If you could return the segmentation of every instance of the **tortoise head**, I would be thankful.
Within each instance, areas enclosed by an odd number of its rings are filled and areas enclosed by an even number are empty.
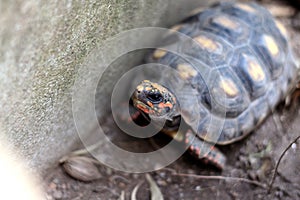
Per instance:
[[[155,83],[152,82],[148,80],[144,80],[137,86],[134,93],[132,97],[133,103],[135,107],[144,113],[148,114],[151,119],[155,118],[157,119],[161,118],[166,119],[171,119],[176,115],[177,111],[177,103],[175,95],[165,87],[159,84]]]

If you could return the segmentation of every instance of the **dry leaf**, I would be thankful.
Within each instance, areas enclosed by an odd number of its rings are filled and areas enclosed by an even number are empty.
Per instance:
[[[149,174],[146,174],[146,178],[150,186],[151,196],[151,200],[162,200],[164,199],[160,189],[159,188],[155,182]]]
[[[87,182],[88,181],[92,181],[101,178],[102,176],[99,171],[96,165],[95,166],[95,161],[91,158],[80,156],[73,156],[75,157],[70,157],[64,161],[63,165],[62,165],[67,174],[74,178],[78,180]]]

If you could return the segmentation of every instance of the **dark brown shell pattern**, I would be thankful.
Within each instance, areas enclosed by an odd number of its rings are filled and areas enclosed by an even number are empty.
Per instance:
[[[209,131],[209,124],[213,121],[223,119],[223,126],[218,137],[217,144],[228,144],[244,137],[263,121],[266,117],[294,86],[297,78],[297,65],[292,52],[287,31],[281,23],[275,20],[271,14],[264,8],[254,3],[247,4],[241,3],[226,3],[218,4],[192,16],[172,28],[172,30],[185,34],[197,42],[197,47],[182,43],[176,48],[182,56],[178,56],[168,51],[158,48],[150,55],[147,62],[155,62],[170,66],[178,71],[181,79],[187,81],[194,92],[185,92],[184,102],[180,102],[180,106],[183,111],[181,115],[197,134],[201,138],[207,141],[215,140],[206,135]],[[209,69],[209,82],[200,71],[204,68]],[[198,111],[193,107],[195,97],[201,102]],[[195,115],[200,116],[197,125],[193,124]],[[170,80],[169,85],[175,83]]]

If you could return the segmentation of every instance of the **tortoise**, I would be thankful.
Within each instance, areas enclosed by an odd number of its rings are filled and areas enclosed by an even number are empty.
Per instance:
[[[171,30],[187,35],[197,43],[197,47],[173,40],[172,45],[177,44],[176,48],[180,50],[181,56],[176,55],[162,47],[154,50],[146,59],[148,63],[158,63],[169,66],[178,72],[179,76],[174,78],[163,72],[160,81],[144,80],[136,87],[132,97],[133,106],[136,110],[154,122],[167,121],[162,131],[174,138],[174,128],[182,119],[188,127],[182,139],[176,139],[189,145],[188,150],[196,157],[210,163],[221,169],[225,167],[226,157],[213,145],[227,145],[244,138],[258,126],[276,106],[293,88],[297,79],[297,63],[293,54],[287,31],[281,23],[275,20],[266,9],[255,3],[244,3],[222,2],[214,5],[208,9],[194,14],[171,28]],[[223,119],[223,126],[220,132],[214,130],[213,124],[210,130],[208,124],[211,119],[216,120]],[[186,84],[178,91],[174,93],[172,87],[179,79]],[[209,69],[211,76],[207,78],[201,73],[203,68]],[[177,100],[179,95],[182,101]]]

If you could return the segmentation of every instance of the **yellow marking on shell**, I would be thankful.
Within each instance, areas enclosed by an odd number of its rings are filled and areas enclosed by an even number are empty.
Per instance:
[[[257,61],[257,60],[249,58],[247,55],[244,55],[245,60],[246,58],[247,66],[247,70],[252,79],[258,82],[259,81],[261,81],[265,79],[265,74],[261,66]]]
[[[219,85],[225,93],[227,96],[231,97],[235,97],[238,93],[238,89],[234,82],[230,79],[228,79],[222,78],[219,84]]]
[[[266,41],[266,46],[269,52],[272,56],[277,56],[279,53],[279,48],[277,44],[274,39],[270,36],[269,35],[265,35],[263,36],[265,43]]]
[[[278,21],[275,21],[276,26],[279,30],[282,35],[286,38],[288,37],[288,33],[286,28],[285,28],[283,24]]]
[[[197,71],[191,66],[188,64],[178,64],[177,69],[179,72],[180,77],[185,80],[189,79],[190,78],[195,77],[197,75]]]
[[[194,40],[196,40],[199,45],[204,49],[210,52],[215,52],[220,49],[220,44],[215,41],[214,41],[211,39],[201,35],[194,38]]]
[[[160,49],[156,49],[153,54],[153,58],[155,59],[159,59],[166,55],[168,53],[164,50]]]
[[[229,18],[225,16],[220,16],[216,18],[213,21],[218,24],[226,28],[233,30],[238,28],[239,26],[239,24]]]
[[[252,7],[249,5],[241,3],[236,3],[234,7],[238,8],[247,12],[252,13],[256,12],[256,10]]]

